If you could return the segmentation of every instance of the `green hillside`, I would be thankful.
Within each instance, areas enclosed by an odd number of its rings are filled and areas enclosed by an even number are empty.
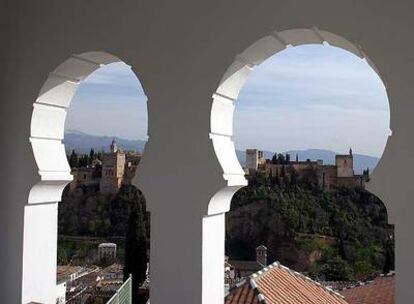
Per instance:
[[[298,271],[308,272],[311,276],[329,280],[348,280],[365,279],[377,273],[387,272],[393,268],[393,227],[387,224],[387,212],[382,202],[376,197],[362,188],[354,189],[341,188],[331,192],[323,192],[310,180],[301,180],[291,181],[278,178],[272,178],[262,174],[249,178],[249,186],[238,191],[232,201],[231,211],[227,214],[226,253],[233,259],[255,260],[255,247],[261,244],[268,246],[268,263],[277,260]]]

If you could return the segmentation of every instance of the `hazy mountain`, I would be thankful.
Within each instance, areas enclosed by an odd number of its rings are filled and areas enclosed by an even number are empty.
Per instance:
[[[86,134],[82,132],[78,131],[74,131],[66,131],[64,140],[65,146],[67,152],[74,150],[80,153],[88,153],[92,147],[95,151],[108,151],[111,143],[114,137],[106,136],[98,136]],[[116,137],[115,138],[118,146],[124,150],[143,151],[145,145],[145,141],[141,140],[129,140]]]
[[[297,154],[300,161],[303,161],[308,159],[315,160],[322,159],[324,164],[335,164],[335,152],[329,150],[317,149],[309,149],[305,150],[293,150],[282,153],[287,153],[291,155],[291,159],[294,160]],[[354,153],[354,167],[355,173],[360,174],[364,169],[369,168],[371,172],[376,166],[380,158],[361,154]],[[245,151],[236,151],[238,159],[243,166],[245,163]],[[271,159],[274,153],[269,151],[264,151],[264,155],[266,159]]]
[[[88,153],[92,147],[95,151],[108,151],[111,143],[114,137],[89,135],[79,131],[74,131],[66,131],[64,141],[66,149],[69,153],[73,149],[80,153]],[[321,149],[308,149],[306,150],[298,150],[286,151],[291,155],[291,159],[294,160],[297,153],[300,161],[308,159],[315,160],[319,159],[323,160],[324,164],[335,164],[335,152]],[[372,171],[378,163],[379,158],[371,156],[354,153],[354,168],[356,173],[361,173],[364,169],[368,168]],[[115,137],[118,146],[125,150],[143,151],[145,144],[145,140],[129,140]],[[245,151],[236,150],[237,156],[241,164],[245,165]],[[264,151],[264,158],[271,159],[274,153],[269,151]]]

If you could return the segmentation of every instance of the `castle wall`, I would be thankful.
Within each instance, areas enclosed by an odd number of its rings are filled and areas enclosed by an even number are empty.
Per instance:
[[[264,166],[264,170],[266,173],[267,174],[272,174],[270,175],[275,176],[279,175],[279,177],[282,170],[282,166],[283,167],[286,165],[278,164],[266,163]]]
[[[349,188],[360,187],[365,187],[365,180],[363,176],[361,175],[354,175],[356,176],[348,177],[338,177],[337,182],[338,187],[345,187]]]
[[[303,162],[296,162],[291,164],[292,166],[296,171],[299,175],[303,175],[307,173],[309,173],[309,171],[314,170],[318,168],[318,163],[313,161],[307,161]]]
[[[332,190],[336,187],[346,187],[350,188],[357,187],[365,187],[365,181],[363,175],[354,175],[353,166],[353,160],[352,155],[340,155],[336,159],[337,165],[324,165],[319,161],[293,162],[286,164],[279,164],[265,163],[263,169],[266,174],[274,176],[281,176],[283,170],[285,177],[290,178],[295,170],[299,178],[303,178],[309,175],[313,175],[316,173],[319,187],[326,191]]]
[[[322,166],[318,166],[318,183],[320,187],[324,190],[328,191],[332,189],[336,186],[337,182],[337,167],[334,165],[326,165]]]
[[[72,170],[71,174],[73,175],[73,180],[70,184],[70,188],[72,192],[76,188],[83,186],[88,186],[99,185],[99,179],[95,177],[95,168],[77,168],[73,170]]]

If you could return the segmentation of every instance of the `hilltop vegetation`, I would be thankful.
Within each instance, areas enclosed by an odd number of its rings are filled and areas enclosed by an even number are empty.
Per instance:
[[[82,187],[71,192],[67,186],[63,194],[62,200],[59,204],[58,221],[58,232],[60,236],[76,236],[93,237],[90,241],[84,240],[74,241],[62,240],[59,242],[58,255],[59,264],[65,264],[70,261],[73,256],[86,256],[92,252],[97,248],[97,239],[103,242],[108,241],[114,242],[118,244],[119,259],[122,260],[124,256],[124,250],[125,244],[124,239],[127,235],[128,225],[130,218],[131,211],[139,207],[137,212],[143,218],[147,237],[149,237],[149,214],[146,212],[145,199],[140,191],[132,186],[124,185],[120,190],[117,195],[104,195],[100,193],[97,187]]]
[[[143,195],[132,186],[124,186],[117,195],[103,195],[95,187],[85,187],[79,188],[72,192],[66,189],[63,195],[62,201],[59,205],[59,234],[65,235],[78,236],[104,237],[125,236],[127,223],[133,202]]]
[[[296,270],[306,272],[313,277],[328,280],[359,280],[368,278],[378,273],[387,272],[393,268],[393,228],[387,222],[387,213],[384,205],[378,198],[362,188],[349,189],[340,188],[332,192],[324,192],[311,180],[289,180],[278,178],[271,178],[263,174],[249,177],[249,186],[238,191],[233,199],[231,209],[227,216],[226,249],[228,255],[235,259],[255,260],[255,247],[261,244],[268,246],[268,262],[277,260]]]
[[[350,189],[339,188],[331,192],[323,192],[317,185],[315,178],[312,174],[300,179],[295,174],[289,179],[285,177],[271,177],[261,174],[249,177],[249,185],[236,193],[233,199],[231,209],[226,218],[226,254],[233,259],[255,260],[255,247],[264,243],[268,248],[268,262],[279,261],[295,270],[306,272],[312,277],[327,280],[359,280],[369,278],[379,273],[393,269],[394,261],[393,227],[387,224],[387,212],[382,202],[369,192],[361,188]],[[149,238],[149,215],[145,210],[145,200],[141,192],[132,186],[123,186],[117,195],[102,195],[97,187],[81,187],[72,192],[66,189],[59,207],[59,234],[70,236],[86,236],[110,240],[114,238],[126,236],[128,220],[133,206],[138,204],[140,216],[144,219],[146,233]],[[74,254],[81,255],[97,245],[66,241],[59,244],[59,261],[66,264]],[[123,257],[124,243],[119,241],[119,251]],[[83,156],[78,159],[91,159],[92,151],[89,156]]]

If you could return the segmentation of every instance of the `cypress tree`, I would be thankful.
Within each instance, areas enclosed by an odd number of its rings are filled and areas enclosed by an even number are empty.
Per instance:
[[[281,170],[280,176],[283,178],[284,178],[286,174],[285,170],[285,166],[283,166],[282,165]]]
[[[291,178],[290,182],[292,183],[290,184],[296,186],[298,183],[299,176],[297,172],[293,167],[292,169]]]
[[[278,162],[278,155],[279,154],[275,153],[274,154],[271,161],[272,164],[277,164]]]
[[[72,150],[71,155],[69,157],[69,164],[71,168],[75,168],[78,167],[78,156],[75,151],[76,150]]]
[[[394,240],[393,230],[392,228],[392,233],[390,228],[389,234],[386,241],[384,245],[385,257],[385,259],[383,269],[383,273],[386,274],[395,269],[395,258],[394,247],[395,247]]]
[[[94,150],[92,147],[89,154],[89,158],[88,163],[90,166],[95,159],[96,159],[96,155]]]
[[[285,161],[285,156],[282,154],[278,154],[278,164],[285,164],[286,160]]]
[[[139,286],[146,280],[147,260],[148,262],[147,251],[148,241],[146,228],[144,210],[145,212],[145,200],[141,193],[135,190],[134,198],[131,202],[131,209],[128,221],[126,236],[125,250],[124,281],[132,274],[132,303],[136,304],[144,302],[138,296]]]

